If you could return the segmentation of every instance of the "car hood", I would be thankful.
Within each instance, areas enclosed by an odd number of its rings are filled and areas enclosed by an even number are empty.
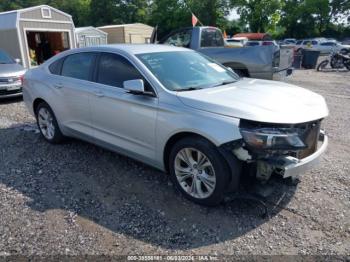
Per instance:
[[[262,122],[291,124],[302,123],[324,118],[328,115],[328,109],[325,101],[323,97],[308,90],[289,84],[280,82],[245,78],[232,84],[218,87],[177,93],[178,98],[186,105],[197,109],[228,116],[243,119]]]
[[[15,63],[13,64],[0,64],[0,77],[6,77],[22,75],[25,73],[25,69],[20,65]]]

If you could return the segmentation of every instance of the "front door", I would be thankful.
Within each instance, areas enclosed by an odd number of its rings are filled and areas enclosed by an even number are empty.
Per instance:
[[[125,153],[149,160],[154,159],[155,153],[155,139],[156,121],[158,106],[158,100],[156,96],[152,97],[151,96],[135,95],[129,93],[123,89],[123,82],[128,80],[143,79],[148,90],[153,90],[137,69],[125,58],[119,55],[110,53],[101,53],[97,63],[95,75],[95,92],[91,99],[91,112],[95,138],[100,142],[109,147],[114,148]]]

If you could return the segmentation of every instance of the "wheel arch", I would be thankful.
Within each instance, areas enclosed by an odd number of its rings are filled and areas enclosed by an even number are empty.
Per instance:
[[[250,74],[248,69],[244,64],[240,63],[224,63],[224,66],[228,67],[235,71],[235,72],[241,76],[246,77],[250,77]]]
[[[193,132],[186,131],[182,131],[172,135],[167,141],[164,147],[163,154],[163,158],[164,168],[167,173],[169,173],[169,157],[172,147],[179,141],[184,138],[189,137],[197,137],[205,139],[211,143],[215,145],[215,143],[208,138],[200,134]]]
[[[32,106],[34,114],[36,115],[36,111],[38,106],[39,106],[39,104],[43,103],[43,102],[48,104],[44,99],[40,98],[36,98],[33,102],[33,105]]]
[[[218,147],[215,143],[208,138],[200,134],[192,132],[178,132],[170,137],[167,142],[164,148],[163,155],[164,168],[167,174],[169,171],[169,158],[172,147],[179,141],[184,138],[189,137],[196,137],[204,139],[216,146],[219,154],[223,157],[231,174],[229,183],[226,190],[232,191],[236,190],[239,184],[242,165],[241,161],[240,161],[232,154],[221,146]]]

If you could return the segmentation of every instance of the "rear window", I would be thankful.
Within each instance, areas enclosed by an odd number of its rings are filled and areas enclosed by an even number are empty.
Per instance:
[[[49,70],[52,74],[59,75],[61,74],[62,65],[63,59],[60,59],[56,61],[49,65]]]
[[[91,71],[95,57],[95,53],[80,53],[76,54],[70,55],[64,60],[63,64],[62,71],[61,75],[63,76],[70,77],[83,80],[90,80],[91,76]]]
[[[214,28],[210,28],[206,29],[203,29],[201,33],[201,47],[220,47],[224,46],[224,41],[222,35],[220,31]]]

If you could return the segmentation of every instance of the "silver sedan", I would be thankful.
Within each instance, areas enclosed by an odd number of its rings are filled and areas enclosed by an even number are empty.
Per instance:
[[[201,54],[187,49],[160,45],[111,45],[72,50],[61,53],[37,68],[29,71],[24,78],[24,99],[29,110],[36,118],[42,135],[49,143],[60,143],[67,137],[76,137],[139,160],[169,173],[176,187],[188,198],[197,203],[207,205],[215,205],[221,202],[226,192],[238,189],[243,163],[255,167],[257,179],[266,180],[276,171],[285,177],[296,177],[316,163],[327,147],[327,138],[320,130],[320,121],[328,115],[328,110],[323,97],[301,88],[283,83],[256,79],[241,79],[229,69]]]
[[[21,62],[17,59],[13,59],[9,54],[2,50],[0,50],[0,98],[6,98],[20,96],[22,95],[22,78],[25,73],[25,69],[18,63]]]

